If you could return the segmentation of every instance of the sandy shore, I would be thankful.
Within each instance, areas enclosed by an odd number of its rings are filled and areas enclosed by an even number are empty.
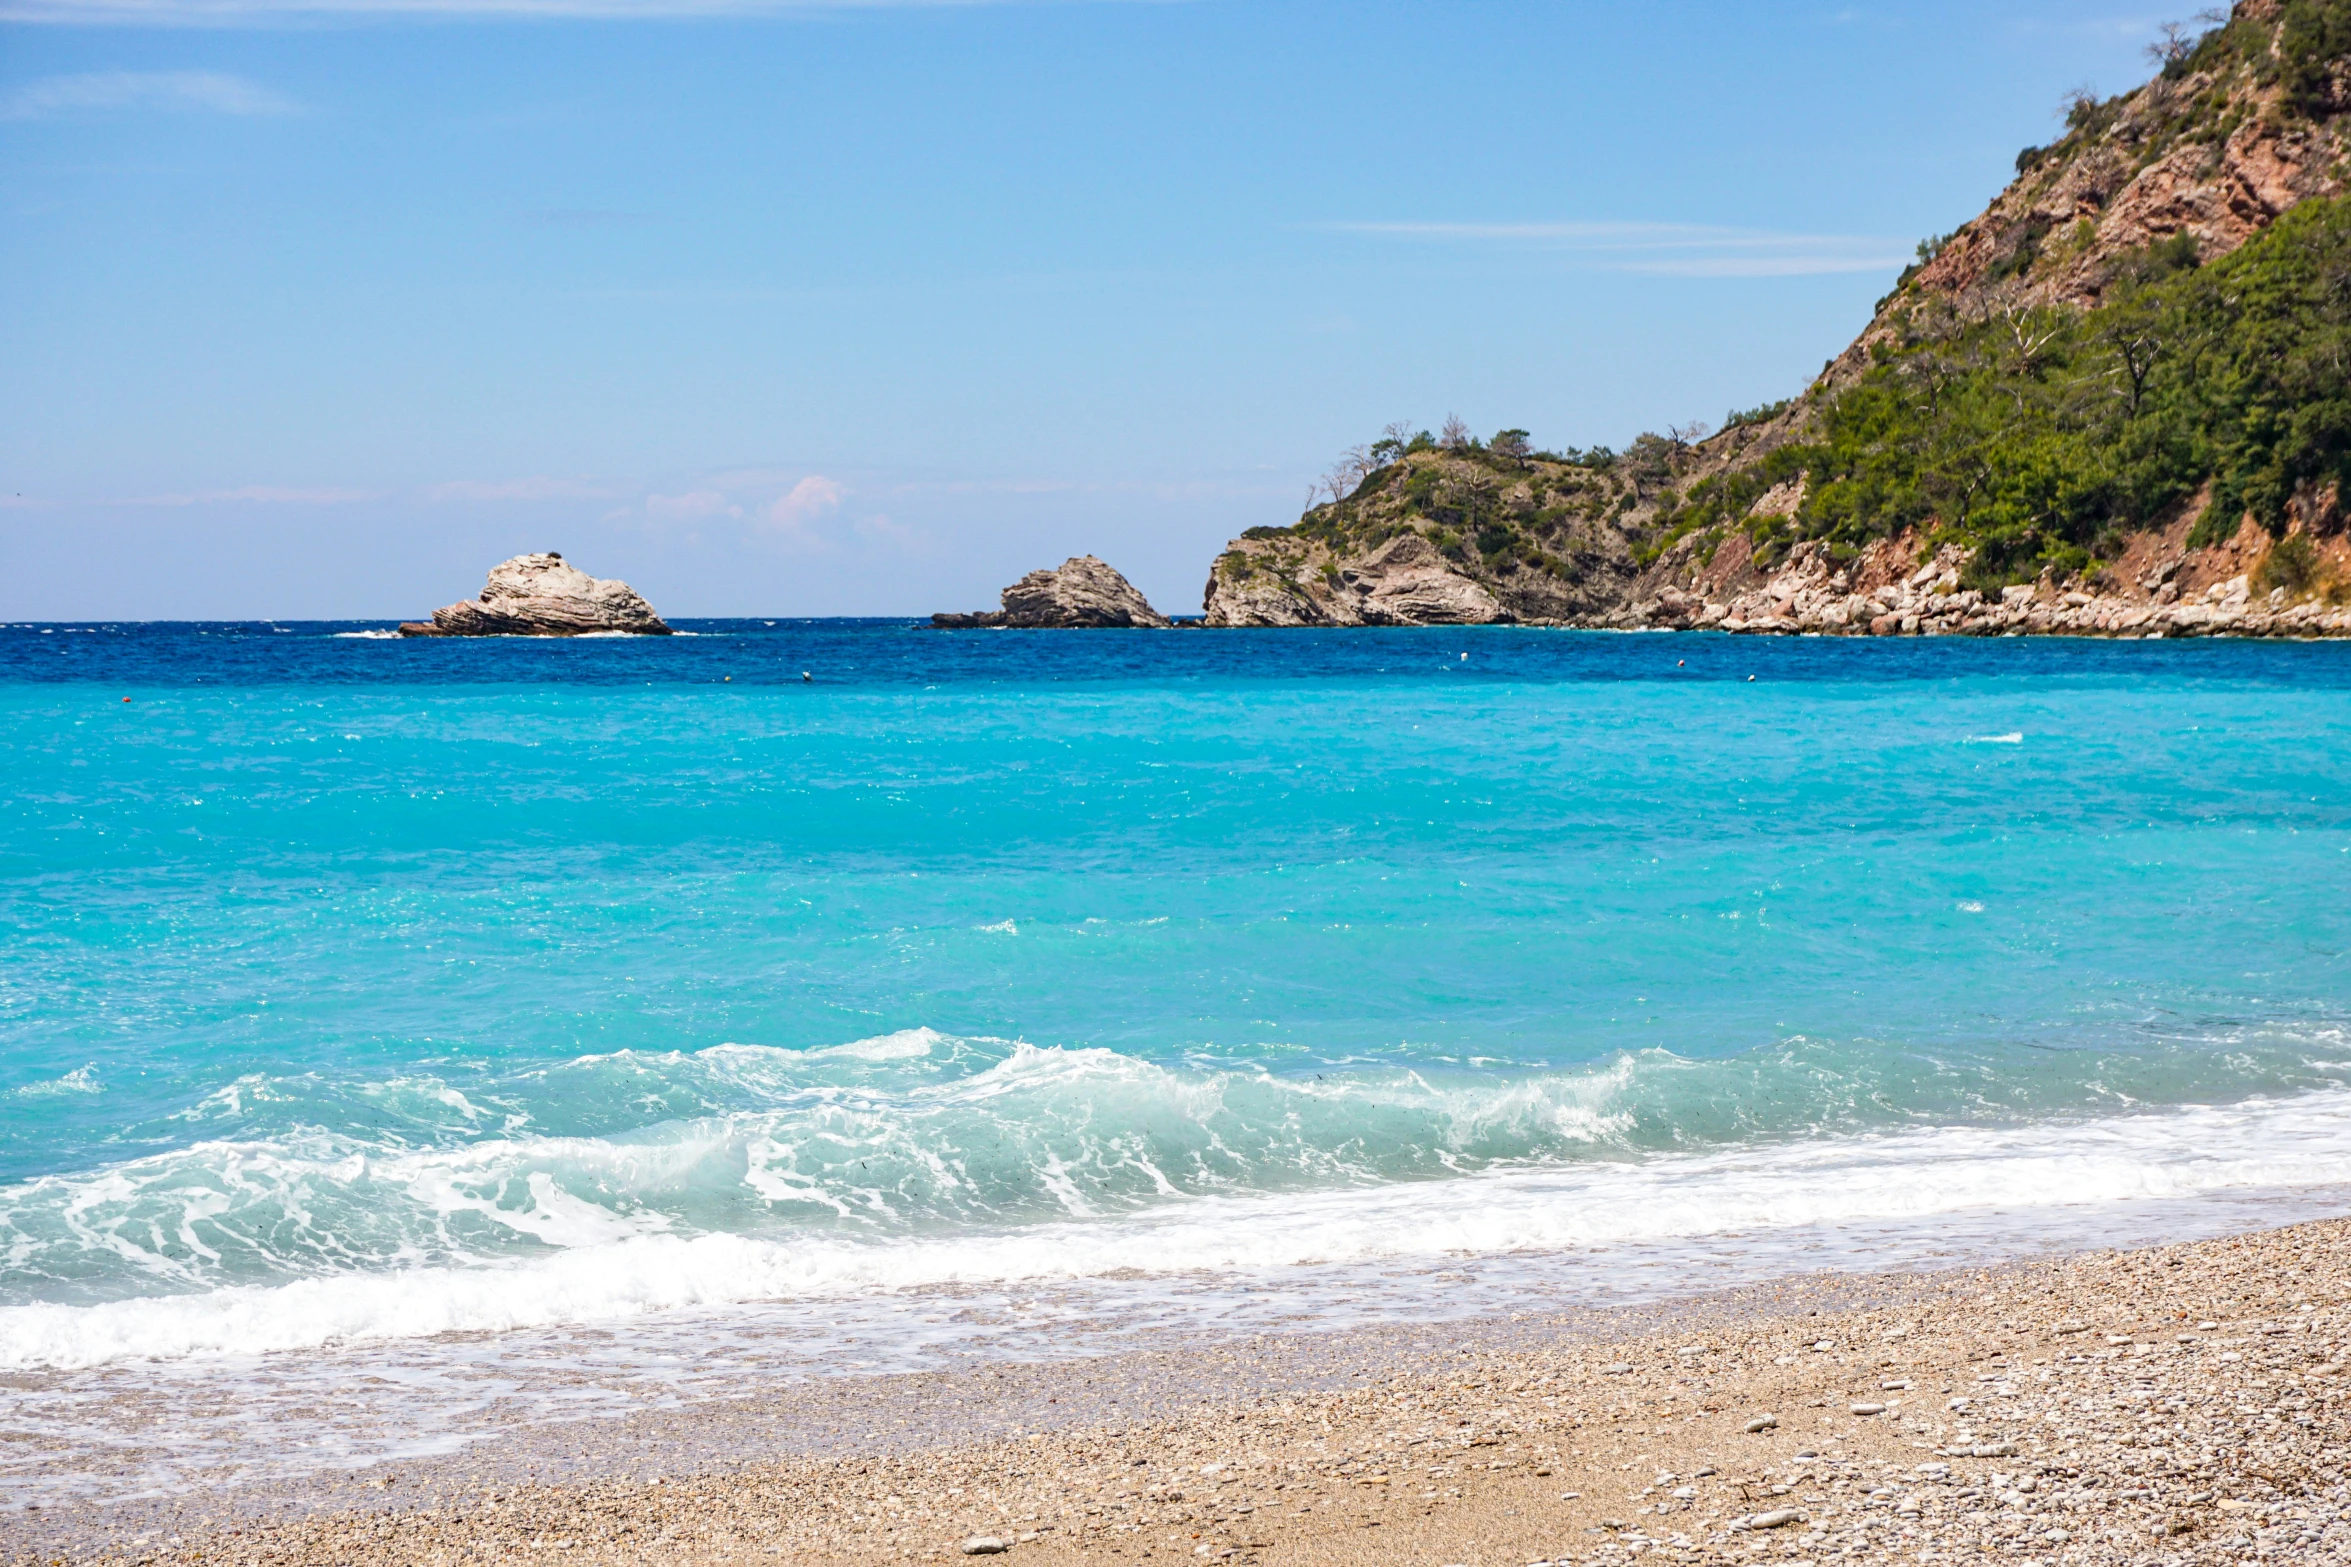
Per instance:
[[[1493,1567],[1654,1557],[1677,1561],[2351,1562],[2351,1435],[2342,1388],[2351,1346],[2351,1221],[2330,1221],[2248,1236],[2009,1268],[1846,1281],[1864,1300],[1840,1307],[1819,1283],[1625,1317],[1571,1343],[1543,1334],[1498,1347],[1464,1331],[1461,1347],[1345,1372],[1346,1385],[1201,1396],[1173,1417],[1101,1421],[1100,1362],[985,1370],[930,1382],[922,1397],[980,1407],[1018,1382],[1023,1408],[1051,1419],[1062,1388],[1087,1424],[879,1451],[844,1444],[712,1473],[535,1483],[503,1477],[411,1495],[393,1470],[374,1495],[301,1516],[247,1515],[80,1559],[276,1563],[932,1561],[995,1553],[1026,1562],[1415,1563]]]

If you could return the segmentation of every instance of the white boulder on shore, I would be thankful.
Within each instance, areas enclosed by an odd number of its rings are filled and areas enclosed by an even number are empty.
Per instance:
[[[515,556],[493,568],[479,597],[435,609],[429,621],[402,623],[399,628],[401,636],[575,636],[599,633],[670,635],[672,630],[640,595],[624,581],[593,578],[563,560],[558,552]]]

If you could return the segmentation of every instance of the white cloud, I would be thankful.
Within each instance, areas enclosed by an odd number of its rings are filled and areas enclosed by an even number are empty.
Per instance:
[[[982,3],[986,0],[0,0],[0,21],[81,25],[198,26],[250,25],[325,17],[451,19],[476,17],[557,19],[680,18]]]
[[[820,475],[811,475],[798,481],[788,493],[778,499],[768,508],[767,517],[771,522],[790,528],[801,527],[838,508],[847,493],[846,488],[838,482]]]
[[[1911,258],[1907,247],[1881,237],[1796,234],[1705,225],[1623,222],[1487,223],[1435,222],[1345,222],[1328,226],[1341,232],[1429,241],[1501,244],[1589,258],[1591,264],[1605,270],[1692,277],[1777,277],[1900,270]]]
[[[0,119],[27,120],[124,110],[206,111],[236,115],[267,115],[293,112],[298,106],[279,95],[239,77],[207,71],[144,72],[108,71],[41,78],[0,96]],[[0,20],[9,15],[5,0],[0,0]]]

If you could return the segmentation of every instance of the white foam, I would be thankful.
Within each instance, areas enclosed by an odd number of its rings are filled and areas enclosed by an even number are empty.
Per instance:
[[[363,1273],[84,1306],[28,1305],[0,1310],[0,1368],[83,1367],[121,1359],[292,1350],[334,1343],[618,1320],[656,1311],[779,1299],[818,1299],[933,1285],[1080,1280],[1112,1274],[1258,1274],[1287,1267],[1579,1248],[1909,1220],[1971,1212],[2183,1199],[2238,1190],[2351,1184],[2351,1091],[2321,1090],[2289,1099],[2012,1127],[1945,1127],[1681,1155],[1497,1170],[1464,1177],[1247,1196],[1170,1196],[1152,1209],[1105,1217],[1071,1184],[1065,1220],[990,1231],[855,1237],[648,1233],[658,1216],[624,1217],[531,1184],[540,1223],[502,1210],[449,1179],[442,1196],[478,1215],[523,1227],[556,1249],[525,1261]],[[1071,1069],[1070,1052],[1027,1051],[990,1070],[1004,1079]],[[753,1155],[761,1179],[806,1198],[768,1148]],[[604,1147],[601,1156],[685,1159],[688,1151]],[[416,1156],[423,1167],[462,1163],[464,1155]],[[413,1191],[433,1184],[414,1168],[404,1173]]]
[[[105,1085],[96,1078],[94,1063],[67,1073],[58,1078],[25,1085],[13,1091],[16,1096],[29,1098],[71,1094],[96,1094],[105,1092]]]
[[[366,630],[333,633],[332,636],[339,639],[398,640],[401,634],[393,630],[370,629]]]
[[[915,1059],[929,1056],[935,1048],[947,1042],[947,1036],[927,1027],[918,1027],[835,1046],[819,1048],[806,1053],[810,1059],[851,1059],[877,1063]]]

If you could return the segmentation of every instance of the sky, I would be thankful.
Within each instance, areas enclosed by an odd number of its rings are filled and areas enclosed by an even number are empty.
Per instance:
[[[0,0],[0,619],[392,618],[472,595],[496,560],[537,548],[631,582],[668,616],[894,615],[986,607],[1020,573],[1090,551],[1126,571],[1163,611],[1196,612],[1211,559],[1243,527],[1294,522],[1317,475],[1388,422],[1527,428],[1543,446],[1606,444],[1795,393],[1863,326],[1921,237],[1969,219],[2009,180],[2018,148],[2054,138],[2069,90],[2122,91],[2146,75],[2141,49],[2175,13],[2082,0],[1820,5],[1694,0],[1423,5],[1286,3],[792,4],[700,0]]]

